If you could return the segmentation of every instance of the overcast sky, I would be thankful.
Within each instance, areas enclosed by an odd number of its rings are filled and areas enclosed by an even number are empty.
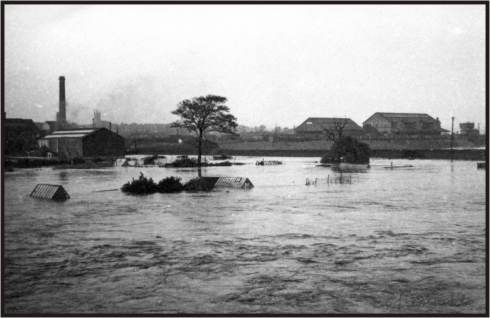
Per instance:
[[[104,119],[117,123],[124,122],[167,123],[175,119],[170,113],[181,100],[207,94],[217,94],[227,97],[232,112],[242,125],[297,126],[308,117],[349,117],[360,124],[375,112],[424,112],[440,118],[443,127],[450,128],[450,115],[456,116],[456,122],[473,121],[485,126],[485,11],[482,5],[174,5],[5,5],[6,117],[32,118],[36,121],[54,120],[58,105],[58,76],[64,75],[66,79],[69,122],[90,123],[94,109],[100,110]]]

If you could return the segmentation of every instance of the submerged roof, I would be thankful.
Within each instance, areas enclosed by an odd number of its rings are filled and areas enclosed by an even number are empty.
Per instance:
[[[63,201],[69,199],[70,197],[66,191],[61,185],[47,184],[37,184],[33,191],[31,192],[30,196],[33,197],[43,199],[50,199],[59,201]]]

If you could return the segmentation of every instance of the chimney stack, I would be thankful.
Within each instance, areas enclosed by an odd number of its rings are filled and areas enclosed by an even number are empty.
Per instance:
[[[65,87],[65,77],[60,75],[59,80],[59,106],[58,121],[61,125],[62,124],[66,123],[66,108]]]

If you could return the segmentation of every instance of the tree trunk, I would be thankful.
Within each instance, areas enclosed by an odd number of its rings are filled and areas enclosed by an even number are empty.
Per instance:
[[[201,131],[199,132],[198,147],[198,177],[200,178],[202,174],[201,173],[201,163],[202,145],[202,138],[203,132]]]

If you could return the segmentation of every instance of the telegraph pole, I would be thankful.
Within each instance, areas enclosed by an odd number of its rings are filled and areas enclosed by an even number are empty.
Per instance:
[[[454,135],[454,116],[451,117],[452,122],[451,129],[450,148],[450,156],[451,162],[453,159],[453,151]]]

